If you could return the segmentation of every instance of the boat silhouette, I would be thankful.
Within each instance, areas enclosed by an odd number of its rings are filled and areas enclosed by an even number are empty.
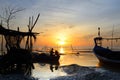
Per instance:
[[[114,37],[110,38],[105,38],[100,36],[100,28],[98,28],[99,32],[98,33],[98,37],[95,37],[94,40],[95,45],[93,49],[94,53],[99,60],[101,64],[115,65],[120,65],[120,52],[119,50],[115,51],[117,50],[111,50],[110,48],[106,47],[106,48],[102,46],[102,41],[107,40],[119,40],[120,38],[112,38]]]

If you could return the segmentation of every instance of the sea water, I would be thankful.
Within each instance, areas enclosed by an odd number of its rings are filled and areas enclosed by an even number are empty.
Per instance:
[[[68,74],[66,73],[62,70],[61,66],[65,66],[73,64],[76,64],[80,66],[95,67],[99,66],[98,65],[98,61],[99,62],[95,55],[94,56],[93,52],[79,52],[79,54],[73,53],[68,53],[61,55],[60,54],[59,65],[53,65],[52,66],[53,69],[51,69],[51,64],[41,63],[36,63],[34,64],[35,68],[35,69],[32,70],[32,77],[37,78],[40,80],[50,80],[48,79],[58,77],[60,76],[64,76]],[[59,68],[55,69],[56,66]]]

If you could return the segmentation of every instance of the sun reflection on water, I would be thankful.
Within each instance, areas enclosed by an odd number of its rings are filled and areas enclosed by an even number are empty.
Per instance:
[[[64,48],[62,46],[59,50],[60,53],[65,53]]]
[[[50,67],[50,64],[46,64],[43,66],[44,65],[40,65],[40,63],[36,63],[34,64],[35,68],[34,70],[33,68],[32,75],[33,77],[39,80],[50,80],[50,78],[53,78],[61,76],[66,76],[67,75],[62,69],[62,68],[57,69],[59,70],[55,70],[52,72],[49,67]],[[43,64],[44,64],[44,63],[43,62]]]

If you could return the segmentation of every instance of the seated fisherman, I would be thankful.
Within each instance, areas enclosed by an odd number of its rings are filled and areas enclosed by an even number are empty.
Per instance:
[[[54,55],[54,51],[53,47],[50,51],[50,56],[53,56]]]
[[[59,53],[56,49],[55,52],[55,56],[59,56]]]

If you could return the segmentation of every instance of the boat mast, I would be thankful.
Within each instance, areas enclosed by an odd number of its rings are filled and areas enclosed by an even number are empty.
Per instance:
[[[98,27],[98,37],[101,38],[100,27]],[[101,46],[102,46],[102,41],[100,40],[99,39],[97,43]]]
[[[33,46],[33,42],[32,38],[36,39],[35,38],[37,37],[30,35],[28,35],[27,37],[26,46],[25,44],[25,49],[28,49],[31,53]],[[34,23],[33,22],[33,15],[32,17],[32,21],[30,16],[29,18],[29,23],[28,27],[28,31],[31,35],[33,29],[35,26],[39,18],[40,14],[39,13]]]
[[[102,36],[100,34],[100,27],[98,27],[98,37]]]
[[[113,24],[112,34],[112,38],[113,38],[114,32],[114,26]],[[113,48],[113,40],[111,40],[111,51]]]

